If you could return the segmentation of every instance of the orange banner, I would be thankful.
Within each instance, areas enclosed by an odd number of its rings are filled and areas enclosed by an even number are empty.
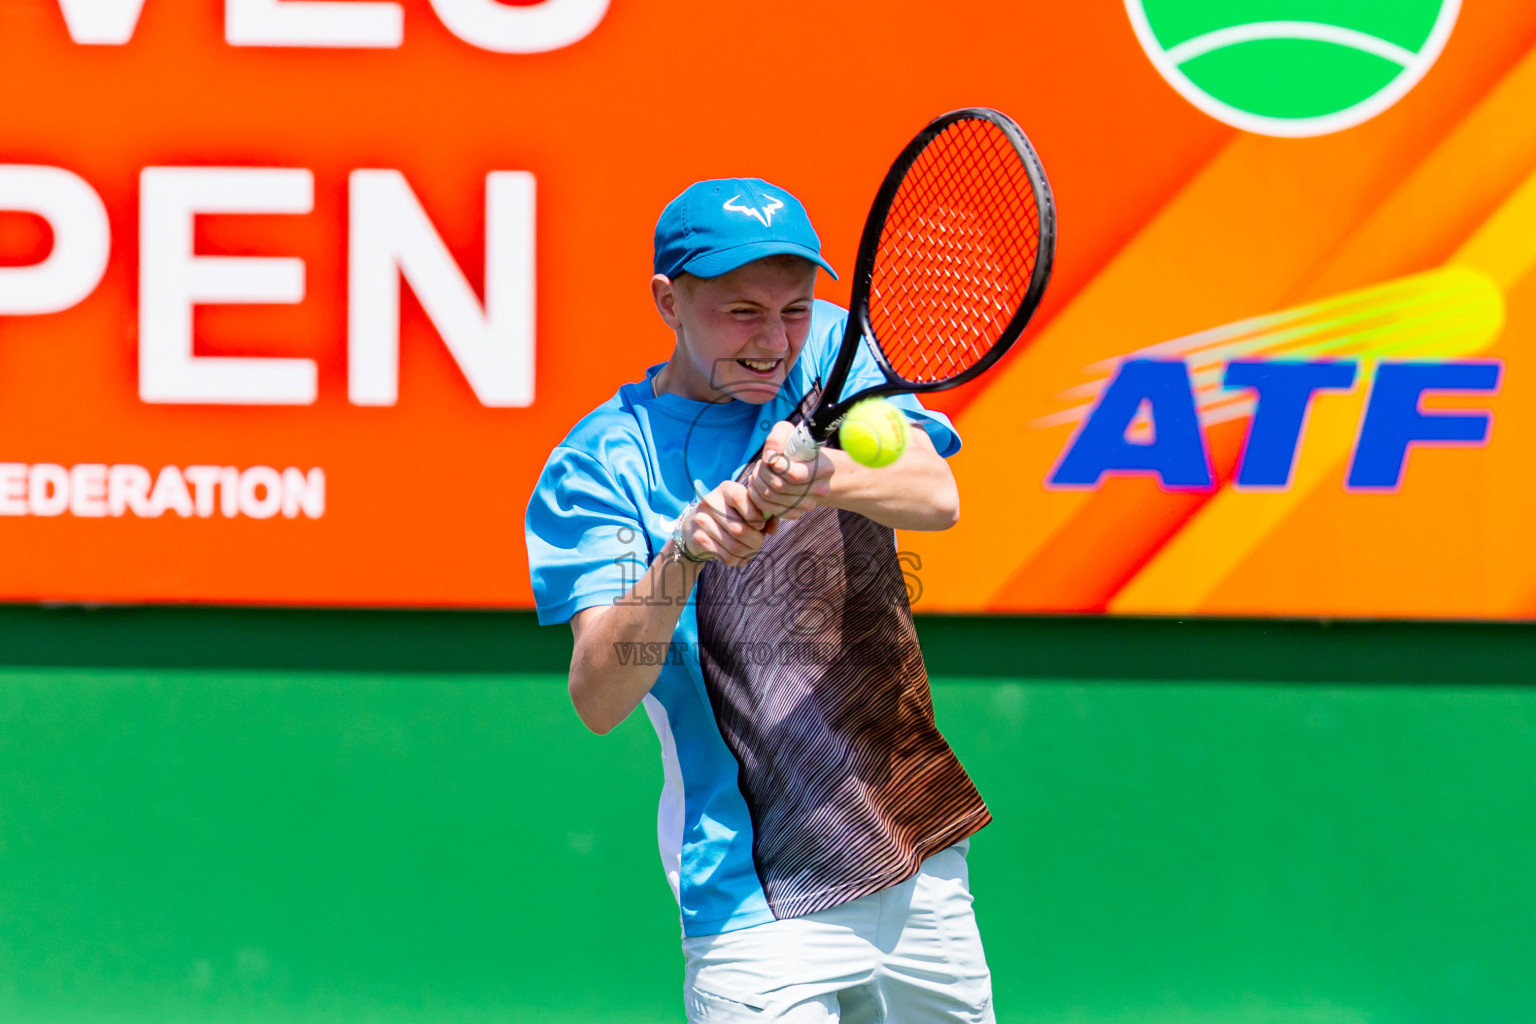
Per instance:
[[[1041,151],[1061,209],[1058,265],[1046,306],[1020,348],[973,386],[932,399],[961,429],[962,524],[943,534],[902,536],[922,579],[920,610],[1500,617],[1536,615],[1536,544],[1522,528],[1536,447],[1536,404],[1524,399],[1536,313],[1536,8],[1518,2],[1340,3],[1323,21],[1244,21],[1249,3],[975,3],[962,14],[909,0],[870,5],[613,4],[603,0],[11,0],[0,7],[0,76],[10,97],[0,127],[0,599],[519,607],[531,603],[520,516],[546,454],[580,416],[670,352],[671,339],[648,302],[651,232],[662,205],[695,178],[753,174],[787,186],[807,203],[833,265],[849,269],[865,210],[888,163],[915,129],[945,109],[986,103],[1019,119]],[[822,294],[846,302],[847,274]]]

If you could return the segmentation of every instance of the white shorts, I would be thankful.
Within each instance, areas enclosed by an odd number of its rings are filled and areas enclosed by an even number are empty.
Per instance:
[[[992,1024],[991,981],[973,911],[965,857],[968,840],[925,859],[918,874],[904,883],[820,912],[725,933],[684,939],[686,1012],[689,1022],[723,1024],[775,1022],[781,1024],[918,1024],[953,1021]]]

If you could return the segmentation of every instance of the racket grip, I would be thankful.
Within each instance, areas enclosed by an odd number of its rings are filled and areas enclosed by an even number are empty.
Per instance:
[[[784,453],[791,461],[804,463],[815,461],[818,455],[822,445],[813,438],[806,423],[802,422],[796,425],[785,446]]]

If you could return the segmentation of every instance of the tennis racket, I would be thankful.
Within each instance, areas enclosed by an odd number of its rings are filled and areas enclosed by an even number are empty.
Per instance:
[[[1018,340],[1042,299],[1053,265],[1056,226],[1053,197],[1038,156],[1022,130],[1010,117],[991,108],[965,108],[939,116],[908,144],[887,173],[865,223],[854,271],[849,317],[839,352],[814,407],[802,420],[786,446],[786,456],[797,461],[812,461],[848,411],[861,400],[878,395],[937,392],[963,384],[986,371]],[[885,380],[847,396],[841,394],[861,343],[866,337]]]

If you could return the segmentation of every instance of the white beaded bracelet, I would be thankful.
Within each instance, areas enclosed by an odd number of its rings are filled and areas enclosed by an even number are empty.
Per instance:
[[[696,563],[700,563],[714,560],[709,556],[695,556],[688,548],[683,539],[684,524],[693,518],[700,504],[699,500],[695,498],[684,510],[677,520],[673,533],[674,554],[673,561],[685,560]]]

